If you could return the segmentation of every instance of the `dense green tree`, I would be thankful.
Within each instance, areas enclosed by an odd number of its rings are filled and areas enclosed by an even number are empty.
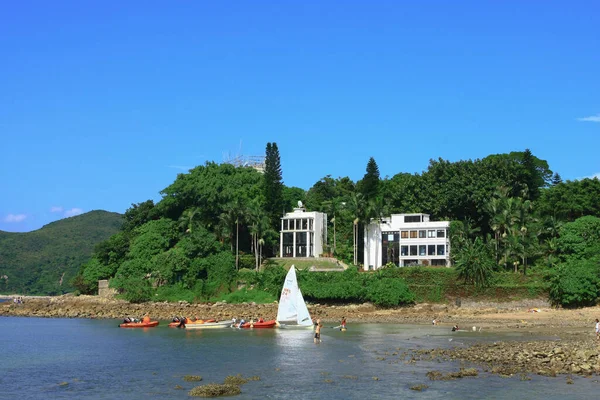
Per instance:
[[[270,225],[272,229],[279,231],[280,221],[285,207],[283,199],[283,186],[281,164],[280,156],[277,144],[273,143],[267,143],[266,148],[265,167],[263,183],[263,194],[265,201],[265,210],[270,221]]]
[[[293,208],[297,207],[298,201],[302,201],[305,205],[306,201],[306,193],[304,189],[296,187],[288,187],[284,186],[282,192],[283,201],[284,205],[284,211],[289,212],[293,210]]]
[[[126,233],[132,232],[135,228],[139,227],[152,220],[158,219],[160,214],[156,208],[152,200],[147,200],[147,201],[132,205],[124,214],[124,220],[122,230]]]
[[[600,180],[587,178],[582,180],[568,181],[557,184],[542,190],[540,198],[537,203],[537,212],[542,216],[553,216],[561,220],[568,221],[573,221],[578,218],[584,216],[593,216],[600,217]]]
[[[550,293],[550,298],[553,303],[565,307],[577,307],[594,305],[600,294],[600,266],[597,261],[572,258],[565,262],[561,263],[552,278]]]
[[[359,184],[360,191],[365,199],[369,201],[376,198],[379,194],[379,189],[380,175],[377,163],[373,157],[370,157],[366,167],[366,172],[363,178]]]
[[[575,222],[566,223],[560,230],[560,236],[558,239],[558,251],[562,259],[566,260],[570,258],[581,259],[600,259],[600,218],[591,216],[580,217]]]

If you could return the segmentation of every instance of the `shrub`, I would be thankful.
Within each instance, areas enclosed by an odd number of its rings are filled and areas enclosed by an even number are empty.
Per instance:
[[[391,307],[400,305],[413,303],[415,299],[415,295],[410,290],[404,281],[400,279],[379,279],[375,278],[369,282],[367,289],[367,299],[376,305],[384,307]]]
[[[276,299],[273,295],[265,291],[257,289],[251,290],[244,288],[243,289],[236,291],[216,297],[210,299],[211,302],[223,301],[234,304],[237,303],[252,302],[264,304],[269,303],[273,303]]]
[[[550,299],[554,304],[561,305],[565,307],[576,307],[580,306],[593,305],[600,295],[599,286],[600,281],[598,275],[600,269],[597,262],[590,260],[577,260],[572,258],[559,265],[555,274],[551,279],[550,294]]]

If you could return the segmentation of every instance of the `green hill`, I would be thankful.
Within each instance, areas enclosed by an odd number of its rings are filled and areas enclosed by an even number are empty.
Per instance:
[[[0,293],[10,293],[52,295],[65,293],[73,290],[69,283],[76,274],[80,266],[90,258],[96,244],[107,239],[119,231],[123,221],[123,216],[117,213],[95,210],[81,215],[60,220],[49,224],[36,231],[24,233],[13,233],[0,231]]]

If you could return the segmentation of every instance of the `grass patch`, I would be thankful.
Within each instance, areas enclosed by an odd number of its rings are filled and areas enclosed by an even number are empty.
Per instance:
[[[264,304],[273,303],[276,299],[273,295],[267,292],[260,290],[249,290],[243,287],[243,289],[216,297],[210,299],[211,302],[224,301],[230,303],[237,304],[247,302],[247,303],[254,302],[260,304]]]
[[[186,301],[190,303],[193,303],[197,296],[193,290],[183,288],[177,285],[171,286],[164,286],[157,288],[154,296],[151,301],[156,301],[160,302],[164,301],[171,302]]]

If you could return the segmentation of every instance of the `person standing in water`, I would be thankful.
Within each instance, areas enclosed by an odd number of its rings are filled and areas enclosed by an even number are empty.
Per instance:
[[[340,330],[342,330],[342,331],[346,330],[346,318],[344,317],[343,316],[341,322],[341,326]]]
[[[322,324],[319,318],[316,323],[315,326],[314,343],[317,344],[317,343],[321,343],[321,337],[320,339]]]

